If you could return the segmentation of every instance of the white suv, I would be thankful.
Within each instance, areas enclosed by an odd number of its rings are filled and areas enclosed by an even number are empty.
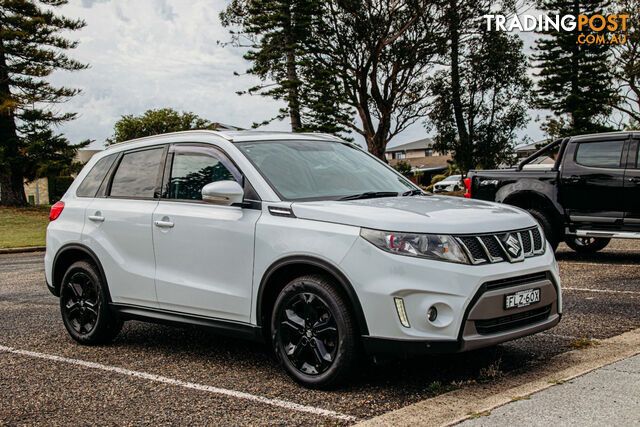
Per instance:
[[[63,197],[51,210],[51,221],[47,231],[46,278],[50,290],[59,297],[63,323],[72,337],[82,344],[104,343],[115,337],[125,320],[131,319],[210,326],[223,333],[269,343],[288,373],[296,380],[310,387],[326,387],[340,382],[355,365],[359,352],[406,354],[466,351],[535,333],[556,326],[561,316],[560,280],[553,253],[534,219],[522,210],[506,205],[449,197],[429,196],[381,161],[354,145],[328,135],[255,132],[190,131],[150,137],[114,145],[93,157]]]

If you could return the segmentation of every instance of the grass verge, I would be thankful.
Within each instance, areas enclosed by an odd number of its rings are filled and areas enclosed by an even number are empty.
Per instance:
[[[49,206],[35,206],[22,208],[0,207],[0,248],[13,248],[18,247],[41,246],[45,246],[46,229],[48,222]]]

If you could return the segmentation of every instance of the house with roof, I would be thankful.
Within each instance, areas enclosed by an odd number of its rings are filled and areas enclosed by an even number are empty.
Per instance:
[[[411,166],[413,171],[421,171],[422,173],[419,184],[425,185],[429,185],[432,177],[445,171],[449,165],[448,161],[452,159],[450,153],[442,153],[433,149],[433,138],[424,138],[414,141],[387,148],[385,155],[388,162],[393,166],[402,161],[406,162]]]

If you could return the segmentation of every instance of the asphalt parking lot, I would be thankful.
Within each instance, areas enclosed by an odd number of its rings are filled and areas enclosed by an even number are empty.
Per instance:
[[[43,253],[0,255],[0,424],[47,423],[99,423],[137,424],[144,422],[162,423],[271,424],[324,424],[347,423],[369,418],[431,397],[452,387],[464,387],[468,381],[487,381],[488,387],[502,377],[525,370],[543,369],[546,360],[581,343],[581,339],[600,340],[640,327],[640,241],[615,241],[601,253],[591,256],[580,256],[562,245],[557,254],[563,281],[564,317],[559,326],[544,333],[510,342],[493,348],[465,354],[390,361],[376,365],[364,365],[348,387],[329,392],[307,390],[293,383],[260,345],[222,337],[205,330],[129,322],[111,346],[84,347],[77,344],[67,335],[59,316],[58,301],[44,286]]]

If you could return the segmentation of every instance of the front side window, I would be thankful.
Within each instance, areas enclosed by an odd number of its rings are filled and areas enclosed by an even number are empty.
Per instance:
[[[286,200],[323,199],[335,199],[367,192],[391,192],[400,193],[417,189],[410,182],[392,169],[361,150],[345,143],[326,141],[289,140],[285,141],[251,142],[235,144],[256,167],[280,196]]]
[[[114,175],[111,187],[110,195],[116,197],[143,198],[153,198],[156,188],[158,180],[158,176],[163,156],[163,148],[155,148],[153,149],[125,153]]]
[[[99,188],[107,173],[117,156],[117,154],[112,154],[97,161],[77,189],[76,194],[79,197],[95,197]]]
[[[227,180],[231,180],[238,181],[227,167],[216,157],[201,153],[179,152],[174,155],[171,171],[171,177],[169,183],[169,199],[194,200],[202,200],[201,190],[206,185],[213,182]]]
[[[601,142],[596,142],[580,143],[577,148],[576,157],[576,163],[584,166],[606,168],[621,168],[620,164],[621,156],[624,144],[624,141],[603,141]]]

